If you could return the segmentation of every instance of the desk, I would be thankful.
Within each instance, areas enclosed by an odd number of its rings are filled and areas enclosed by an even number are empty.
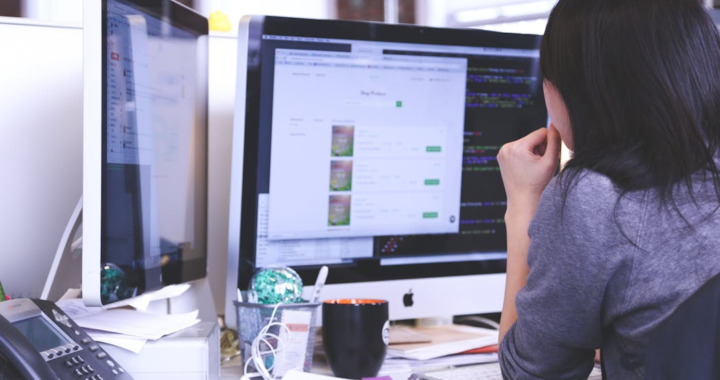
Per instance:
[[[223,363],[221,367],[221,380],[238,380],[243,373],[243,366],[244,364],[239,355],[237,357],[229,361]],[[313,362],[312,372],[318,374],[328,376],[332,376],[332,373],[329,367],[324,361],[323,357],[316,357]],[[405,378],[401,380],[407,380]]]
[[[238,356],[232,360],[223,363],[221,370],[221,380],[238,380],[243,373],[243,364]],[[322,356],[316,356],[313,363],[312,373],[328,376],[333,376],[332,372]],[[394,380],[408,380],[411,374],[410,372],[404,372],[400,373],[394,373],[386,376],[390,376]],[[430,366],[432,367],[425,368],[425,370],[437,369],[437,366]],[[418,371],[422,372],[424,368],[417,368],[412,371]]]
[[[243,364],[239,356],[234,359],[223,363],[221,367],[221,380],[238,380],[243,373]]]
[[[487,356],[481,355],[459,355],[451,357],[453,359],[444,358],[422,361],[412,361],[412,365],[403,359],[386,359],[381,371],[387,372],[395,380],[407,380],[413,372],[421,372],[430,370],[455,366],[481,364],[497,361],[497,355],[491,355]],[[322,349],[322,338],[319,333],[315,338],[315,350],[313,360],[312,372],[319,375],[333,376]],[[221,370],[221,380],[238,380],[242,374],[243,368],[242,360],[237,355],[233,360],[223,363]]]

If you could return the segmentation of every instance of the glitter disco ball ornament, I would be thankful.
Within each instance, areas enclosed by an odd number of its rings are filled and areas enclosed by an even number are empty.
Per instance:
[[[286,267],[280,268],[270,268],[262,269],[255,274],[251,280],[250,287],[251,299],[260,304],[279,304],[300,303],[304,301],[302,299],[303,285],[301,278],[293,269]]]

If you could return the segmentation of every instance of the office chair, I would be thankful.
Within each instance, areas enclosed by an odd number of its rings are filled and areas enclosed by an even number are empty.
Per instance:
[[[659,380],[682,379],[705,380],[720,379],[720,275],[716,275],[695,293],[678,307],[669,318],[661,323],[652,333],[646,349],[645,374],[645,379]]]

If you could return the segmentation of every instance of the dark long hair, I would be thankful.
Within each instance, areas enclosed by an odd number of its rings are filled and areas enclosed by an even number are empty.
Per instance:
[[[686,184],[692,192],[691,175],[702,172],[713,179],[716,194],[720,199],[720,178],[714,158],[720,145],[720,37],[715,25],[698,0],[559,0],[550,17],[542,43],[540,63],[543,75],[559,92],[567,107],[574,140],[574,154],[561,175],[572,177],[585,168],[606,175],[624,192],[646,189],[657,189],[665,201],[677,185]]]

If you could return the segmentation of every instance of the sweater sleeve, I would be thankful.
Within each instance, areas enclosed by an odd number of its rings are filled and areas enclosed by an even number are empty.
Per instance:
[[[499,356],[504,379],[585,379],[593,368],[594,350],[601,346],[602,328],[602,306],[607,284],[620,263],[614,247],[622,246],[621,237],[613,217],[618,197],[614,188],[606,177],[595,173],[581,178],[576,186],[572,188],[563,206],[562,190],[556,177],[544,192],[529,230],[531,243],[528,255],[529,274],[526,285],[516,296],[518,319],[501,342]]]

